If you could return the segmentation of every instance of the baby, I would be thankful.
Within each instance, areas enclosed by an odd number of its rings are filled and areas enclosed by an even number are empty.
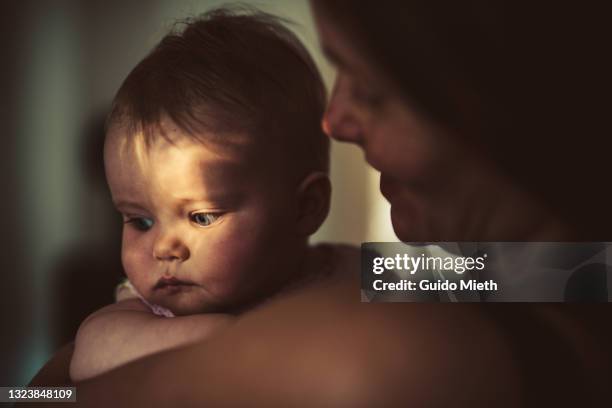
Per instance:
[[[299,40],[272,16],[262,13],[235,13],[221,8],[187,23],[181,32],[168,34],[130,73],[117,93],[108,120],[104,156],[107,179],[115,206],[123,216],[122,261],[129,282],[126,287],[135,295],[95,312],[84,321],[78,331],[70,372],[76,382],[148,354],[200,340],[220,331],[237,315],[278,294],[320,276],[348,269],[350,249],[329,245],[309,246],[308,239],[320,226],[329,212],[330,189],[328,175],[329,143],[319,127],[325,104],[325,91],[318,71]]]

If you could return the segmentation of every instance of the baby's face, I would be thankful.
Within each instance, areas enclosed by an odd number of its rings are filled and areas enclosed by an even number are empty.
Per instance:
[[[265,159],[234,153],[224,153],[181,135],[179,130],[168,131],[172,143],[159,136],[146,148],[140,135],[126,135],[124,129],[116,126],[109,131],[105,148],[105,166],[113,201],[124,220],[122,251],[123,266],[130,281],[148,301],[168,308],[177,314],[188,314],[215,310],[249,301],[269,292],[282,283],[284,274],[291,268],[299,240],[295,227],[296,211],[293,201],[294,191],[276,177],[270,178]]]

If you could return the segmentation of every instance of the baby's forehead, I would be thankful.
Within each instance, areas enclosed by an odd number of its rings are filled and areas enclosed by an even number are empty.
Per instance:
[[[106,138],[105,156],[115,156],[121,160],[132,160],[145,161],[153,155],[160,156],[167,152],[184,153],[199,149],[199,155],[207,157],[212,156],[239,163],[244,170],[254,170],[273,167],[277,177],[279,171],[288,171],[292,163],[290,149],[278,140],[269,140],[264,136],[250,132],[218,132],[201,130],[194,134],[187,132],[167,120],[157,125],[144,130],[132,130],[120,124],[109,127]],[[283,161],[282,169],[278,167],[279,161]]]
[[[186,136],[177,132],[172,134],[158,135],[148,139],[142,132],[129,132],[124,129],[109,129],[105,151],[105,160],[108,174],[119,171],[139,174],[145,178],[154,176],[172,183],[171,177],[175,179],[174,184],[186,180],[200,185],[213,186],[222,183],[226,186],[242,184],[253,181],[260,176],[269,175],[271,158],[251,145],[244,144],[238,148],[229,148],[221,144]],[[130,178],[121,178],[129,182]]]

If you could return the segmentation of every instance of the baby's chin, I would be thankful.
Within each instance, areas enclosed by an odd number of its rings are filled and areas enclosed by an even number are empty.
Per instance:
[[[248,296],[243,293],[236,290],[232,290],[220,291],[214,294],[200,286],[195,285],[184,288],[172,288],[168,290],[152,290],[147,298],[150,303],[161,306],[171,311],[174,315],[179,316],[207,313],[236,313],[241,310],[245,310],[261,302],[266,297],[258,296]]]
[[[172,311],[175,316],[180,316],[216,312],[222,311],[223,307],[217,302],[212,301],[204,294],[195,292],[181,293],[162,296],[155,296],[149,301]]]

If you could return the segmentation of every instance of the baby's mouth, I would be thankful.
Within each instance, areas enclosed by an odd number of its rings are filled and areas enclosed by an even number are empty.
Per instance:
[[[170,278],[160,278],[156,284],[153,289],[155,290],[159,289],[172,288],[178,288],[188,286],[194,286],[194,283],[177,279],[177,278],[172,277]]]

